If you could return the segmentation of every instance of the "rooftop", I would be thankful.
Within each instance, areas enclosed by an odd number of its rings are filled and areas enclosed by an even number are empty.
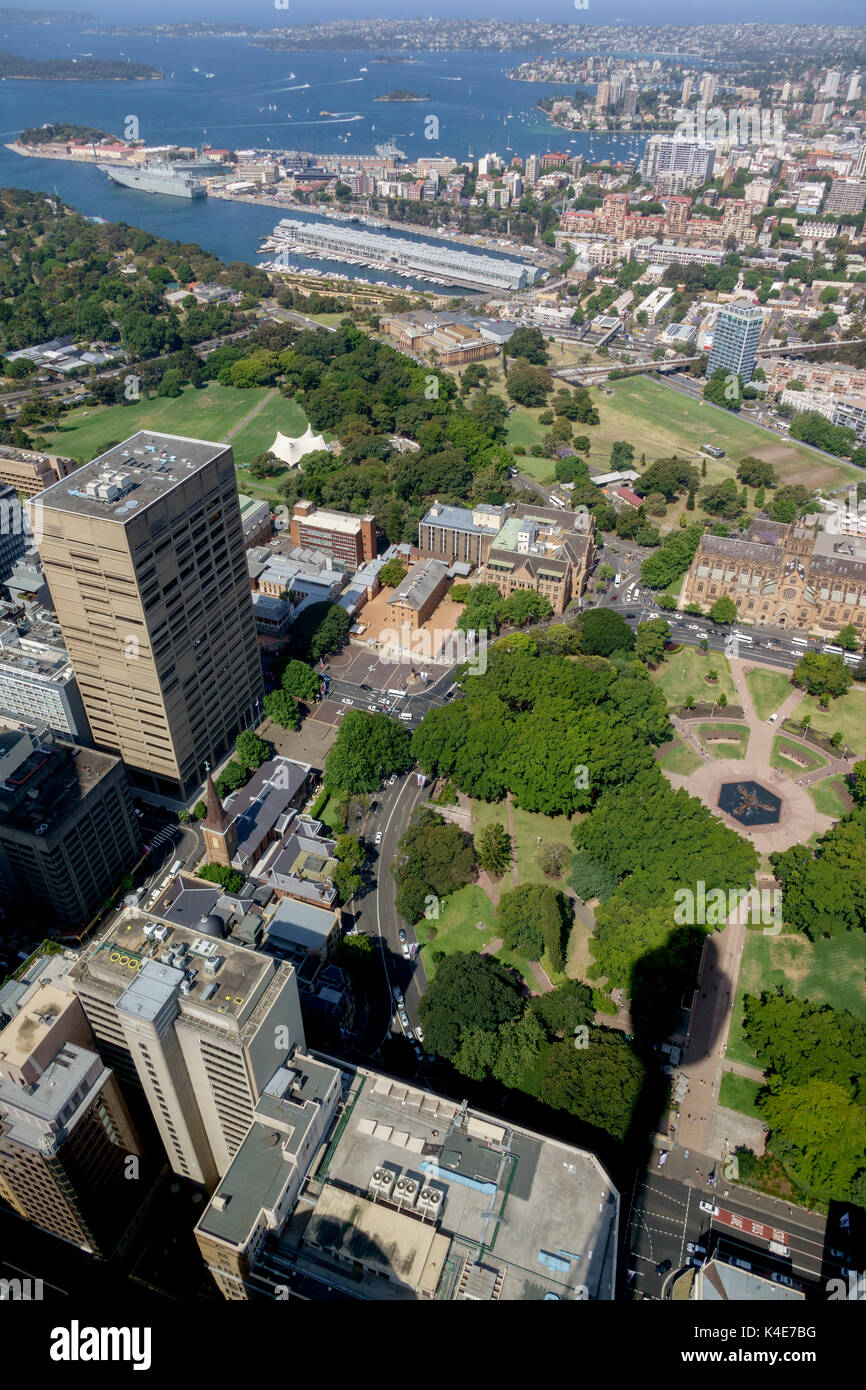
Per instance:
[[[80,468],[70,477],[55,483],[40,494],[40,503],[46,509],[71,512],[125,524],[139,511],[162,499],[186,478],[226,452],[228,445],[147,431],[141,431]]]
[[[331,907],[322,907],[290,898],[284,898],[279,903],[274,913],[267,923],[268,945],[287,948],[295,947],[308,952],[320,951],[335,926],[336,913]]]
[[[373,520],[372,516],[351,515],[325,509],[317,509],[306,515],[295,514],[292,519],[297,521],[301,525],[348,535],[357,535],[360,531],[362,522]]]
[[[92,749],[49,739],[43,732],[37,736],[24,732],[17,736],[29,742],[18,749],[18,756],[24,754],[17,766],[3,772],[5,779],[0,785],[0,817],[4,825],[26,832],[44,834],[48,828],[70,814],[120,761],[114,756]]]
[[[447,566],[437,560],[431,559],[422,563],[414,565],[389,597],[389,603],[404,603],[414,609],[420,609],[433,593],[447,575]]]

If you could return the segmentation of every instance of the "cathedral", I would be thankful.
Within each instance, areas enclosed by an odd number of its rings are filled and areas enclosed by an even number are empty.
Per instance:
[[[855,526],[846,527],[837,515],[811,514],[788,524],[757,520],[752,524],[745,539],[720,538],[705,532],[686,577],[679,606],[697,602],[708,610],[719,596],[726,595],[737,604],[738,621],[834,634],[845,624],[853,623],[861,637],[866,636],[866,536]]]

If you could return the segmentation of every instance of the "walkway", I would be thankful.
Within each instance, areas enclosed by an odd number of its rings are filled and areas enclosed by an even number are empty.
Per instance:
[[[227,443],[246,425],[279,393],[279,388],[272,388],[262,400],[255,405],[237,424],[224,435],[221,442]]]

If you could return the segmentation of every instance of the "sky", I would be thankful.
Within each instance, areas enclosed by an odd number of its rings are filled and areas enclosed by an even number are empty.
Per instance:
[[[288,0],[289,8],[276,8],[275,0],[141,0],[133,7],[119,6],[116,0],[78,0],[17,0],[18,8],[67,8],[91,12],[103,22],[142,24],[191,20],[241,21],[266,27],[334,19],[373,17],[469,17],[526,20],[528,10],[535,17],[552,21],[596,24],[627,23],[648,25],[693,23],[695,16],[695,0],[654,0],[650,6],[643,0],[589,0],[589,8],[576,13],[572,0],[536,0],[530,7],[522,0]],[[704,11],[701,18],[710,23],[765,22],[845,25],[866,23],[863,0],[826,0],[818,9],[812,0],[730,0],[724,6]]]

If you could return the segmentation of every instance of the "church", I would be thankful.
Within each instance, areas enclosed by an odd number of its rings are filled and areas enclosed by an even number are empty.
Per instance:
[[[866,538],[853,527],[846,529],[836,514],[815,513],[799,518],[789,524],[756,520],[743,540],[704,534],[688,572],[681,595],[680,608],[692,602],[709,609],[719,596],[726,595],[737,604],[738,621],[762,625],[798,628],[830,635],[852,622],[862,638],[866,633]]]

